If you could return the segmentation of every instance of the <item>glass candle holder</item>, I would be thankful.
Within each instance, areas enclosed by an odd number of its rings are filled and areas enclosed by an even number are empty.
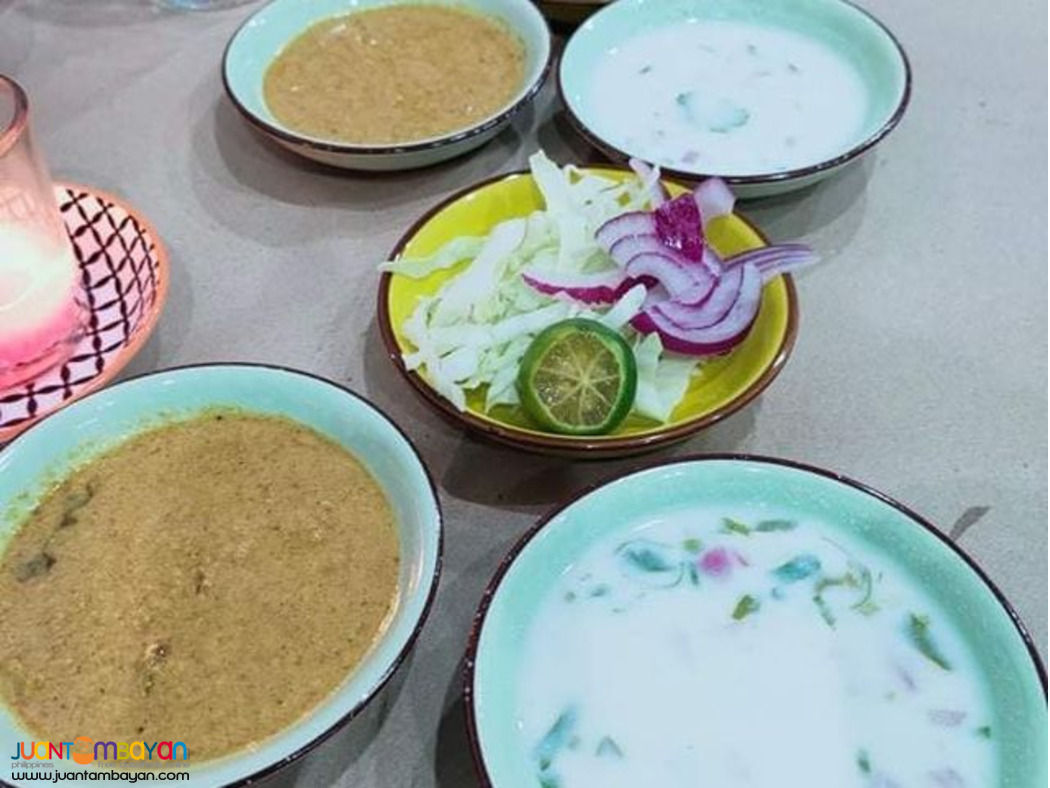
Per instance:
[[[28,100],[25,91],[13,80],[0,74],[0,391],[27,380],[66,360],[83,331],[85,311],[79,266],[59,211],[52,181],[30,137]]]

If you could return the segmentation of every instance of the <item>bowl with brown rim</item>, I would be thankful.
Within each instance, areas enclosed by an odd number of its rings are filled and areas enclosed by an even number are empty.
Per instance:
[[[723,178],[740,198],[757,198],[786,193],[810,186],[859,161],[892,133],[906,112],[911,94],[911,69],[905,50],[884,23],[847,0],[759,0],[743,3],[727,0],[636,0],[605,5],[575,31],[562,52],[555,80],[570,123],[580,136],[610,160],[620,162],[634,156],[659,163],[667,175],[692,182],[714,175]],[[649,51],[645,66],[611,83],[611,90],[632,108],[630,113],[613,114],[599,77],[617,61],[633,63],[644,41],[662,43],[662,56]],[[681,151],[683,129],[673,130],[672,117],[686,120],[693,149]],[[637,106],[639,94],[654,97],[652,106]],[[821,134],[829,136],[806,147],[804,140]],[[703,61],[688,52],[693,45],[702,50]],[[735,38],[747,36],[747,55]],[[765,102],[762,91],[782,99]],[[793,63],[799,56],[808,59],[803,67]],[[832,134],[836,121],[844,124]]]
[[[408,0],[317,0],[307,3],[296,0],[272,0],[249,17],[229,40],[223,58],[222,74],[225,90],[237,110],[252,127],[277,144],[307,158],[339,168],[366,171],[393,171],[429,166],[469,152],[489,141],[532,101],[545,80],[551,62],[551,36],[546,21],[530,0],[467,0],[455,3],[442,0],[436,5],[462,9],[493,20],[522,43],[524,50],[524,71],[521,85],[494,111],[459,128],[417,139],[361,143],[307,133],[291,127],[276,117],[264,96],[264,81],[270,65],[293,40],[314,25],[334,17],[398,5],[417,5]],[[449,92],[446,99],[451,103],[457,98]]]
[[[399,548],[397,592],[387,620],[358,664],[313,708],[288,726],[251,744],[215,758],[199,759],[190,751],[177,763],[179,784],[193,788],[249,785],[296,762],[341,730],[347,736],[339,741],[368,742],[381,722],[384,705],[398,686],[394,676],[409,656],[433,604],[440,574],[443,539],[441,507],[433,482],[414,446],[395,423],[362,396],[335,383],[304,372],[264,364],[216,363],[193,365],[149,373],[94,392],[33,425],[0,452],[0,553],[4,552],[28,513],[42,501],[62,478],[141,431],[220,409],[287,419],[342,447],[362,463],[391,504]],[[4,698],[0,703],[0,734],[9,742],[35,742],[44,738]],[[101,762],[69,761],[68,756],[54,765],[74,779],[89,780]],[[80,730],[77,734],[104,746],[105,731]],[[131,770],[144,764],[122,759],[119,768]],[[13,785],[32,785],[29,778],[14,776]],[[140,771],[128,779],[149,779],[152,775]],[[113,582],[131,584],[130,578],[117,578]],[[173,729],[169,735],[177,738],[184,732]],[[246,708],[257,701],[245,698]],[[3,785],[11,771],[0,776]]]

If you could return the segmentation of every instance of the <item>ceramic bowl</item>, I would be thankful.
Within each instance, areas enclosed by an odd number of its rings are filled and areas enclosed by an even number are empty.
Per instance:
[[[179,784],[199,788],[246,784],[302,756],[365,709],[408,654],[429,611],[438,583],[442,543],[441,515],[435,488],[414,447],[394,423],[359,395],[323,379],[279,367],[241,364],[218,364],[186,367],[154,373],[125,381],[91,395],[33,426],[0,453],[0,545],[8,540],[20,517],[48,488],[48,481],[149,425],[220,405],[257,413],[282,415],[316,430],[350,450],[376,478],[394,507],[399,535],[401,558],[397,609],[390,623],[364,660],[334,693],[295,724],[251,749],[200,764],[188,763],[190,779]],[[9,742],[36,740],[7,709],[0,705],[0,738]]]
[[[775,195],[812,185],[854,162],[884,138],[898,124],[909,102],[911,73],[905,52],[887,28],[865,11],[843,0],[759,0],[743,3],[732,0],[621,0],[592,15],[573,35],[562,54],[558,74],[558,87],[573,125],[582,136],[611,159],[619,161],[642,153],[611,141],[616,135],[603,121],[592,98],[591,81],[598,61],[640,32],[698,19],[738,22],[789,30],[826,47],[855,67],[866,93],[867,111],[853,138],[832,156],[784,171],[762,172],[760,167],[743,172],[695,170],[680,164],[663,169],[670,176],[691,181],[715,174],[727,180],[741,198]]]
[[[145,216],[117,196],[75,183],[55,186],[56,200],[78,262],[89,312],[85,330],[64,362],[38,372],[32,378],[0,391],[0,443],[8,441],[40,419],[106,384],[113,379],[147,342],[159,320],[168,293],[170,272],[167,252],[157,232]]]
[[[498,133],[512,118],[529,104],[542,85],[550,66],[551,42],[549,29],[541,13],[529,0],[435,0],[442,4],[470,9],[501,20],[524,41],[526,52],[525,79],[519,91],[499,110],[478,123],[440,136],[404,143],[358,145],[336,140],[313,137],[286,127],[269,110],[264,99],[263,82],[266,70],[284,46],[313,24],[333,16],[412,1],[404,0],[273,0],[255,13],[236,31],[226,48],[223,64],[223,80],[227,92],[236,107],[250,124],[279,144],[310,159],[341,168],[370,171],[390,171],[423,167],[456,157],[482,145]]]
[[[482,784],[491,788],[533,788],[538,784],[532,746],[522,746],[516,708],[519,691],[515,679],[523,664],[523,637],[545,598],[561,577],[594,543],[663,515],[696,507],[719,513],[770,507],[777,515],[822,521],[848,539],[867,546],[888,566],[892,565],[921,586],[955,626],[973,655],[991,707],[991,731],[999,746],[998,779],[985,788],[1036,788],[1046,785],[1046,675],[1033,643],[1004,597],[978,566],[937,528],[907,507],[868,487],[834,473],[788,461],[746,456],[717,455],[673,460],[613,479],[565,504],[534,526],[507,555],[484,593],[468,646],[465,675],[465,701],[470,741]]]
[[[421,296],[432,294],[459,268],[452,268],[421,279],[383,273],[378,291],[377,322],[390,359],[415,390],[443,416],[457,426],[494,441],[528,451],[586,459],[597,459],[641,453],[685,439],[746,406],[772,382],[787,361],[798,330],[798,305],[793,281],[789,275],[776,278],[765,286],[759,315],[746,340],[729,354],[706,361],[701,374],[696,376],[666,425],[631,416],[613,434],[588,437],[555,435],[535,429],[520,408],[498,407],[485,413],[482,395],[467,398],[467,411],[460,411],[432,388],[424,374],[404,369],[403,353],[413,349],[401,330]],[[463,235],[483,235],[504,219],[525,216],[544,205],[530,173],[504,175],[475,185],[453,195],[426,214],[401,239],[390,256],[429,254],[451,239]],[[726,257],[768,243],[755,227],[736,214],[713,222],[707,231],[710,242]],[[612,178],[634,177],[624,169],[588,168],[591,172]],[[685,191],[682,185],[667,182],[672,195]]]

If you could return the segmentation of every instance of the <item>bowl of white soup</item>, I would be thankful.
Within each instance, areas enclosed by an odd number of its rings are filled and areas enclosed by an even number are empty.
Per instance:
[[[484,597],[468,652],[465,694],[471,742],[482,783],[497,788],[627,788],[631,786],[747,788],[1035,788],[1047,783],[1046,675],[1033,645],[1003,597],[977,566],[924,519],[881,494],[835,474],[779,460],[738,456],[709,456],[668,462],[629,474],[584,494],[542,521],[511,550]]]
[[[579,28],[565,48],[559,70],[559,86],[572,123],[585,138],[613,159],[635,157],[658,164],[666,173],[686,180],[720,175],[743,197],[767,196],[807,186],[854,162],[890,132],[903,115],[910,95],[910,69],[904,51],[886,28],[867,13],[842,0],[709,0],[623,0],[600,11]]]

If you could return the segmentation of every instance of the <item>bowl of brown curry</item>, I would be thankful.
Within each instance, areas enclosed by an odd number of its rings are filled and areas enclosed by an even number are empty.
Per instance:
[[[295,0],[273,0],[250,17],[231,38],[223,58],[223,83],[234,105],[251,125],[278,144],[309,158],[339,167],[363,170],[398,170],[425,166],[457,156],[486,143],[530,103],[546,77],[551,56],[550,30],[540,12],[530,0],[324,0],[306,3]]]
[[[0,451],[0,613],[6,625],[0,635],[0,738],[23,745],[17,755],[42,758],[41,741],[61,770],[153,769],[188,771],[191,786],[239,785],[290,762],[330,735],[369,704],[407,655],[430,608],[440,569],[441,514],[431,479],[407,437],[373,405],[347,389],[304,373],[258,365],[221,364],[188,367],[145,375],[102,390],[43,420]]]

